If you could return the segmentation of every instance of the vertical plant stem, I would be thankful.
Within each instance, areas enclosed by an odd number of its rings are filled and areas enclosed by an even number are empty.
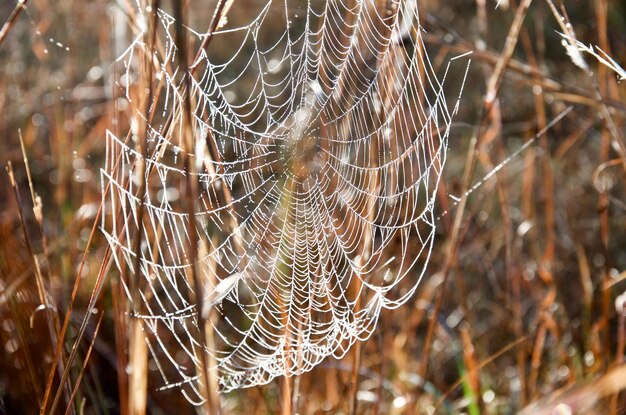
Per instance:
[[[182,111],[183,154],[185,154],[186,200],[188,217],[189,253],[189,258],[191,279],[193,283],[197,317],[197,322],[200,333],[200,346],[196,349],[199,354],[201,377],[204,381],[204,387],[205,411],[210,414],[220,414],[219,403],[214,400],[214,393],[211,389],[210,375],[213,368],[209,367],[209,359],[205,350],[207,337],[207,322],[204,309],[204,290],[197,264],[198,254],[198,238],[195,207],[199,199],[199,188],[193,156],[195,145],[192,121],[192,97],[191,84],[192,71],[186,70],[183,75],[184,88],[185,92]],[[186,22],[186,8],[181,0],[174,0],[176,35],[176,41],[179,53],[180,68],[189,68],[188,55],[188,41],[185,28]]]
[[[148,122],[154,94],[153,79],[153,66],[152,57],[156,42],[157,22],[157,14],[160,4],[160,0],[153,0],[148,30],[142,65],[143,73],[143,91],[148,93],[143,97],[141,108],[145,118],[141,123],[141,127],[136,138],[139,155],[136,174],[139,181],[139,188],[137,193],[139,200],[137,216],[137,231],[133,245],[135,260],[133,269],[128,272],[132,311],[128,336],[130,340],[129,355],[130,378],[128,383],[129,415],[142,415],[146,414],[147,386],[147,346],[142,328],[142,322],[137,316],[141,311],[142,272],[141,268],[143,256],[142,242],[144,238],[144,230],[145,200],[148,184],[148,180],[146,176],[146,160],[148,156]]]
[[[146,340],[142,327],[142,320],[133,317],[130,321],[130,328],[128,329],[130,333],[129,364],[131,369],[130,378],[128,383],[129,415],[145,415],[147,406],[147,391],[148,369],[147,363],[148,359],[148,353]]]

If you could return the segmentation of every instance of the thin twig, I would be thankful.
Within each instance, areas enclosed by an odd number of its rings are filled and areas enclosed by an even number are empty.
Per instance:
[[[4,40],[15,23],[19,15],[23,9],[25,9],[28,0],[18,0],[18,1],[8,19],[0,30],[0,46]]]

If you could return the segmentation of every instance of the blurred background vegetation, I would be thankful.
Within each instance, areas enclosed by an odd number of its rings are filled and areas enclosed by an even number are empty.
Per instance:
[[[484,0],[419,0],[427,46],[437,72],[442,74],[450,58],[471,51],[471,63],[460,110],[454,122],[438,207],[441,214],[433,254],[425,277],[415,297],[400,309],[383,314],[374,337],[362,345],[356,413],[431,413],[508,414],[523,410],[527,413],[626,413],[624,358],[624,296],[626,289],[626,165],[622,148],[625,141],[626,89],[615,72],[586,55],[590,73],[574,65],[562,43],[562,28],[545,0],[534,0],[525,16],[510,60],[505,44],[521,2]],[[106,242],[97,229],[89,243],[101,196],[99,169],[103,166],[106,129],[128,130],[128,115],[135,109],[121,97],[115,60],[131,42],[128,11],[135,7],[122,1],[29,0],[0,46],[0,259],[0,414],[38,413],[47,388],[58,333],[76,288],[62,360],[67,358],[74,346],[77,354],[57,412],[107,414],[132,412],[128,381],[116,341],[128,344],[127,329],[116,324],[117,279],[106,277],[98,302],[99,317],[91,321],[82,342],[74,343],[86,309],[98,280]],[[623,65],[626,54],[626,2],[613,0],[554,2],[559,13],[567,16],[578,39],[585,45],[596,45]],[[353,361],[350,354],[340,362],[330,359],[298,379],[294,413],[349,413]],[[222,395],[223,413],[282,413],[281,379],[267,385]],[[155,367],[149,364],[145,403],[148,414],[195,413],[177,391],[160,391]],[[194,27],[205,27],[216,5],[213,1],[192,0]],[[488,83],[499,64],[504,66],[496,98],[489,106],[485,99]],[[574,109],[518,155],[517,151],[571,104]],[[232,18],[260,4],[253,0],[235,0]],[[466,66],[459,64],[448,75],[450,85],[460,85]],[[0,22],[6,21],[17,4],[15,0],[0,3]],[[32,197],[19,134],[28,157],[33,190],[40,199]],[[466,190],[481,182],[464,204],[455,203]],[[49,385],[54,393],[60,382],[60,368]],[[16,185],[3,168],[11,163]],[[449,99],[453,103],[459,90],[452,90]]]

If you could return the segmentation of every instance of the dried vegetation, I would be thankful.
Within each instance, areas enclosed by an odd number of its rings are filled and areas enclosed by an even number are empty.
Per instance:
[[[438,233],[428,273],[413,300],[396,311],[384,313],[374,336],[341,361],[329,359],[308,374],[222,395],[210,404],[224,413],[428,413],[509,414],[626,413],[625,332],[626,294],[626,87],[621,83],[626,47],[626,6],[620,1],[603,0],[563,2],[550,0],[466,1],[420,0],[427,42],[438,71],[451,57],[472,51],[470,68],[459,113],[454,124],[444,179],[440,188]],[[156,369],[147,359],[138,329],[128,314],[117,274],[103,267],[107,245],[97,228],[101,190],[97,171],[103,164],[105,130],[127,131],[129,115],[140,100],[128,102],[115,84],[116,58],[128,44],[136,21],[129,4],[100,0],[91,2],[30,0],[25,7],[9,0],[0,4],[0,19],[8,23],[0,32],[0,160],[7,169],[0,182],[0,413],[113,413],[195,413],[177,391],[156,391]],[[215,2],[190,1],[197,20],[209,22]],[[241,12],[251,0],[235,0],[231,13]],[[461,72],[448,74],[451,84],[464,78]],[[128,80],[132,96],[143,87]]]

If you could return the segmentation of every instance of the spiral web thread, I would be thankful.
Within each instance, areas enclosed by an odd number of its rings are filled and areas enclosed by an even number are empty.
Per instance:
[[[143,178],[137,172],[141,154],[125,141],[108,132],[106,167],[102,170],[103,186],[111,186],[104,200],[113,217],[102,223],[119,269],[129,268],[139,281],[135,293],[125,284],[134,315],[142,319],[149,350],[167,388],[180,387],[191,402],[202,403],[201,352],[213,362],[211,368],[223,391],[267,383],[276,376],[296,375],[310,370],[328,356],[342,357],[356,340],[366,340],[373,332],[382,309],[397,308],[413,295],[429,260],[435,229],[434,205],[436,190],[445,160],[451,113],[443,95],[443,84],[437,78],[425,53],[417,7],[414,1],[271,1],[256,8],[242,0],[240,10],[232,10],[213,38],[191,83],[195,171],[187,173],[183,165],[184,153],[181,148],[185,88],[177,66],[173,18],[161,10],[158,14],[165,37],[160,69],[154,76],[166,87],[152,105],[158,109],[147,130],[148,153]],[[202,283],[204,306],[213,342],[201,340],[188,253],[192,236],[199,242],[197,266]],[[195,235],[191,236],[182,190],[188,173],[200,184],[200,198],[196,202]],[[138,39],[124,55],[127,83],[133,77],[133,49],[144,47]],[[145,183],[144,216],[139,224],[140,182]],[[140,228],[144,236],[138,253],[133,243]],[[200,42],[204,35],[189,29]]]

